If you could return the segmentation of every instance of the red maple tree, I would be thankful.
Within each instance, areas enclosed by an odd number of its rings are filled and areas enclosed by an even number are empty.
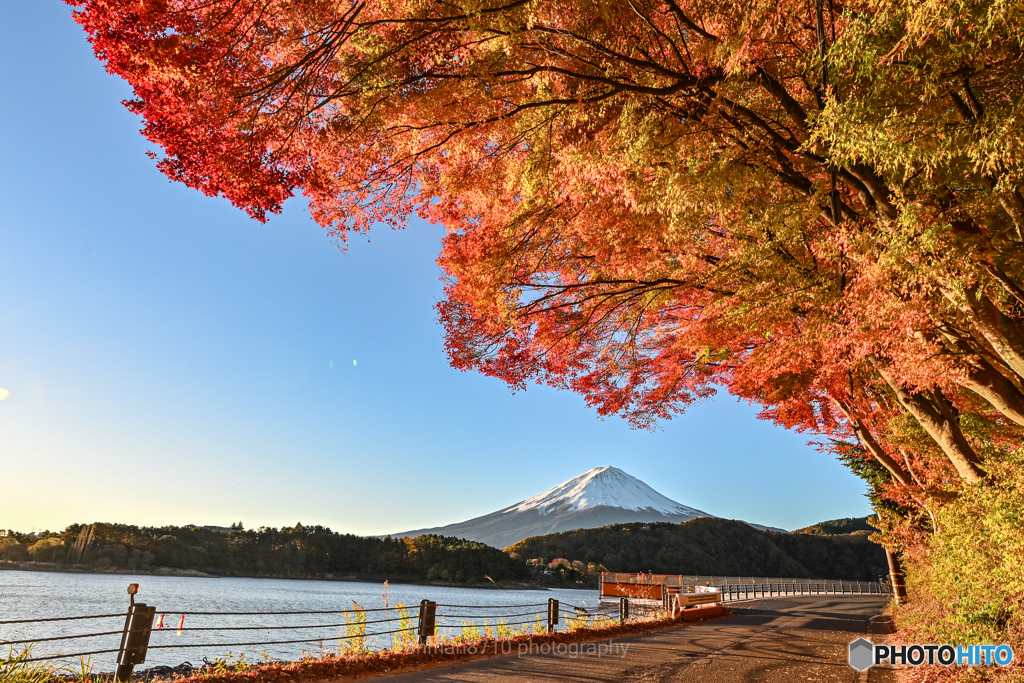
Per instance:
[[[108,69],[132,83],[136,97],[127,105],[145,120],[144,134],[164,151],[158,165],[171,178],[229,200],[262,221],[298,190],[308,196],[314,219],[339,236],[380,222],[400,227],[413,212],[448,228],[440,262],[450,278],[439,309],[453,366],[498,376],[516,388],[537,380],[578,392],[602,414],[621,414],[646,427],[722,386],[763,406],[765,418],[827,437],[884,467],[893,491],[928,492],[958,479],[981,481],[985,458],[1018,442],[1024,425],[1024,359],[1021,164],[1021,38],[1012,8],[993,9],[986,20],[926,3],[865,0],[837,3],[677,0],[518,0],[343,2],[323,0],[68,0]]]

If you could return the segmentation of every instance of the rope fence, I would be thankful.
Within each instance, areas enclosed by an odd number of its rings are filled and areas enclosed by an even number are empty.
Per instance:
[[[157,645],[149,645],[148,649],[174,649],[227,647],[260,646],[282,644],[294,644],[322,642],[330,638],[321,637],[314,638],[287,640],[232,643],[209,643],[190,645],[173,644]],[[389,631],[355,636],[336,636],[329,639],[346,640],[368,638],[374,635],[388,635],[401,632],[416,630],[417,626],[404,629],[397,629]]]
[[[538,603],[511,605],[502,605],[498,606],[494,605],[469,605],[453,604],[437,603],[438,607],[465,609],[493,609],[497,607],[508,609],[512,609],[536,607],[545,607],[547,602]]]
[[[118,653],[119,649],[110,649],[106,650],[100,650],[69,654],[59,654],[45,655],[28,658],[17,658],[16,662],[27,662],[25,663],[50,661],[56,659],[72,659],[101,654]]]
[[[353,612],[353,609],[334,610],[287,611],[245,612],[207,612],[197,611],[191,612],[184,610],[164,610],[160,613],[167,614],[187,614],[195,616],[263,616],[286,615],[327,614],[340,614]],[[371,612],[394,611],[394,607],[381,608],[361,609],[359,611],[370,613]]]
[[[50,637],[18,640],[2,640],[0,643],[7,645],[24,644],[40,642],[48,642],[62,640],[80,639],[113,635],[121,635],[124,631],[118,630],[119,631],[101,632],[99,633]]]
[[[20,624],[31,623],[52,622],[78,620],[100,619],[107,618],[122,618],[126,615],[122,613],[120,614],[80,616],[43,618],[31,619],[9,620],[0,621],[0,625]]]
[[[11,647],[11,658],[0,658],[0,673],[13,663],[67,660],[117,653],[116,682],[129,682],[134,666],[145,663],[148,650],[179,650],[244,648],[317,643],[336,642],[340,651],[353,646],[363,649],[370,644],[383,645],[425,646],[434,639],[459,632],[480,636],[481,628],[488,636],[505,628],[525,627],[522,632],[551,633],[594,620],[626,621],[632,618],[679,614],[680,609],[740,600],[789,595],[826,594],[889,594],[888,586],[880,583],[783,580],[722,583],[712,586],[667,586],[660,601],[621,597],[612,603],[601,602],[591,607],[550,599],[545,602],[507,605],[477,605],[440,603],[424,600],[418,605],[364,609],[267,611],[212,611],[160,610],[161,619],[154,625],[157,609],[134,601],[139,585],[130,584],[131,602],[126,613],[2,620],[0,626],[22,625],[124,618],[124,629],[7,640],[0,639],[0,644]],[[184,626],[184,618],[346,615],[345,620],[322,624],[219,624]],[[306,637],[260,640],[243,637],[239,642],[164,642],[170,634],[261,632],[272,633],[314,631]],[[120,636],[118,647],[94,648],[80,642],[81,652],[37,653],[30,651],[35,644],[64,643]],[[178,625],[162,626],[166,615],[181,615]],[[326,629],[344,629],[345,633],[315,634]],[[367,630],[367,626],[382,626],[387,630]],[[28,646],[16,654],[15,646]],[[149,644],[155,634],[159,641]]]
[[[418,605],[321,610],[251,611],[192,611],[185,609],[160,610],[158,622],[156,607],[134,602],[139,585],[130,584],[131,601],[126,613],[1,620],[0,625],[19,627],[51,623],[124,618],[124,629],[1,639],[0,644],[11,647],[11,658],[0,657],[0,674],[6,665],[57,660],[71,660],[117,653],[115,681],[129,682],[134,667],[144,663],[149,650],[172,651],[214,650],[220,655],[228,648],[263,648],[277,646],[336,643],[340,651],[350,647],[384,646],[423,647],[439,638],[464,635],[493,637],[505,629],[528,633],[550,633],[567,628],[567,623],[602,617],[612,619],[613,613],[606,607],[577,606],[551,599],[544,602],[497,605],[440,603],[424,600]],[[250,617],[278,618],[345,614],[345,621],[333,620],[328,623],[302,623],[232,624],[230,619]],[[210,634],[216,642],[166,642],[173,632],[175,636]],[[32,652],[32,645],[55,643],[80,651]],[[120,645],[104,647],[97,642],[91,647],[83,640],[119,637]],[[237,633],[243,637],[216,639],[217,633]],[[200,618],[199,624],[184,626],[185,618]],[[259,640],[258,632],[264,632],[269,639]],[[165,626],[164,617],[173,617]],[[24,646],[19,653],[14,646]]]
[[[540,612],[535,611],[533,612],[525,612],[513,614],[484,615],[476,614],[450,614],[445,616],[449,618],[473,618],[477,619],[498,618],[512,618],[529,615],[540,614]]]
[[[212,631],[268,630],[295,630],[344,627],[354,622],[340,622],[342,623],[307,625],[260,626],[227,626],[205,627],[183,627],[180,631],[185,632]],[[368,620],[360,623],[368,625],[373,624],[393,622],[401,618],[401,615],[389,618],[376,620]],[[177,630],[173,626],[165,630]],[[155,631],[158,633],[165,629],[159,629]],[[348,611],[353,614],[353,609]]]

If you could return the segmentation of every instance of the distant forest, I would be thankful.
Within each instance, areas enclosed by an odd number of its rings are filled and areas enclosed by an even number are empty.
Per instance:
[[[596,586],[599,571],[648,572],[679,574],[767,576],[873,580],[888,573],[883,549],[867,539],[871,529],[864,519],[834,520],[789,533],[761,532],[741,522],[712,518],[698,518],[682,524],[632,523],[532,537],[501,551],[482,543],[434,535],[397,539],[340,534],[320,526],[244,529],[241,523],[228,527],[141,527],[117,524],[72,525],[61,532],[27,534],[0,531],[0,562],[46,562],[88,570],[130,570],[148,572],[191,570],[216,575],[270,577],[366,579],[475,585],[494,582],[559,584]]]
[[[336,533],[325,527],[297,525],[289,528],[244,529],[240,523],[229,528],[194,527],[140,527],[129,525],[99,523],[90,525],[74,524],[61,532],[36,535],[7,532],[0,540],[0,560],[50,562],[96,569],[106,568],[151,571],[161,568],[192,570],[218,575],[320,578],[364,578],[463,584],[489,583],[487,576],[497,582],[522,582],[531,580],[530,568],[498,549],[477,542],[431,535],[408,539],[366,537]]]
[[[742,522],[713,518],[697,518],[681,524],[661,523],[631,523],[571,531],[529,538],[505,549],[515,556],[540,565],[561,565],[563,560],[574,566],[602,565],[612,571],[681,574],[815,578],[872,581],[889,574],[884,549],[868,539],[871,529],[864,518],[835,520],[790,533],[762,532]]]

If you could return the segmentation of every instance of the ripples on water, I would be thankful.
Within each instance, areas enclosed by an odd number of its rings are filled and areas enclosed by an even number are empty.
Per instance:
[[[145,667],[161,665],[175,666],[187,660],[195,665],[228,654],[244,653],[248,662],[258,661],[263,653],[275,660],[294,660],[306,653],[317,654],[338,649],[338,635],[345,635],[344,614],[296,615],[196,616],[193,612],[262,612],[351,610],[353,600],[365,609],[383,608],[382,584],[359,582],[240,578],[208,578],[0,571],[0,621],[50,617],[124,613],[128,605],[127,584],[135,582],[142,586],[136,600],[156,607],[158,616],[164,614],[164,629],[153,633],[150,645],[182,645],[181,649],[150,649]],[[595,607],[597,590],[503,590],[390,584],[390,607],[402,602],[408,607],[415,626],[419,602],[425,598],[443,604],[494,606],[482,613],[511,615],[529,611],[512,605],[545,603],[551,597],[570,605]],[[0,646],[6,641],[122,630],[124,616],[99,620],[0,625]],[[36,644],[34,655],[117,649],[120,635],[108,635],[87,639]],[[322,639],[307,643],[238,647],[199,647],[205,643],[263,642],[303,638]],[[237,626],[262,627],[252,630],[230,631],[175,631],[183,612],[185,628]],[[396,612],[366,614],[369,621],[394,616],[394,624],[371,624],[367,631],[398,629]],[[113,671],[116,654],[103,654],[92,657],[96,671]],[[464,619],[438,617],[442,633],[458,631]],[[285,625],[315,626],[305,630],[269,630],[264,627]],[[388,647],[390,635],[369,640],[372,648]],[[468,613],[448,608],[450,615]],[[507,621],[521,621],[524,617],[509,617]],[[486,620],[492,627],[497,619]],[[482,618],[475,623],[483,628]]]

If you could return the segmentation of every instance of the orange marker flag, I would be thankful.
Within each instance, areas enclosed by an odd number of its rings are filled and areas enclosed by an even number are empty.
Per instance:
[[[163,628],[164,614],[160,614],[158,617],[155,625],[154,628],[158,630]]]
[[[182,613],[177,629],[176,635],[180,636],[182,632],[184,621],[185,615],[186,614]]]

